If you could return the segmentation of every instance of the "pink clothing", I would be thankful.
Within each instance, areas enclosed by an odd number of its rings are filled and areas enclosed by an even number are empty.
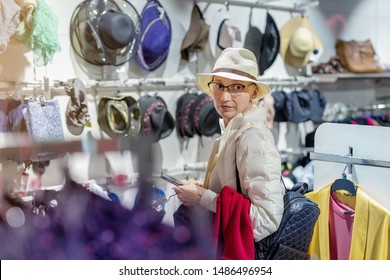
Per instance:
[[[351,243],[352,233],[354,218],[355,213],[353,209],[346,205],[341,202],[337,197],[335,193],[331,193],[330,199],[329,210],[329,230],[330,252],[330,260],[348,260],[349,258]]]

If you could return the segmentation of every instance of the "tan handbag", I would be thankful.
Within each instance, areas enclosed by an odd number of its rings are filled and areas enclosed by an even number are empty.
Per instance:
[[[383,73],[384,71],[380,66],[377,61],[375,51],[370,40],[369,39],[362,41],[350,40],[352,41],[346,41],[338,39],[336,43],[336,52],[341,62],[348,71],[354,73]]]

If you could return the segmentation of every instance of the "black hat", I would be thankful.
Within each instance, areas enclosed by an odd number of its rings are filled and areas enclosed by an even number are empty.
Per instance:
[[[200,136],[211,136],[217,133],[220,133],[219,119],[220,117],[214,106],[213,99],[205,93],[198,94],[196,93],[186,93],[180,97],[177,103],[176,118],[176,124],[177,130],[182,137],[192,137],[196,134]]]
[[[259,75],[263,75],[265,70],[267,70],[274,62],[279,52],[280,44],[280,37],[277,25],[272,16],[267,11],[266,25],[262,40],[260,55],[259,64]]]
[[[145,136],[151,137],[151,142],[157,142],[161,139],[168,137],[173,131],[175,127],[175,121],[173,117],[167,108],[166,104],[162,98],[156,94],[156,95],[142,95],[138,101],[141,110],[142,118],[142,125],[141,134]]]
[[[196,132],[199,136],[211,136],[220,133],[220,129],[219,120],[220,117],[217,111],[216,111],[212,97],[211,97],[205,93],[201,93],[197,98],[192,107],[190,114],[192,116],[194,128]]]
[[[112,65],[117,66],[123,64],[132,58],[138,48],[141,30],[141,21],[136,9],[127,0],[86,0],[77,6],[72,15],[70,27],[70,36],[73,49],[83,60],[96,65]]]
[[[248,49],[253,52],[256,57],[257,61],[260,61],[261,55],[261,51],[263,38],[263,34],[260,30],[260,29],[255,26],[254,27],[251,23],[252,14],[252,10],[251,8],[249,19],[249,27],[245,37],[244,44],[244,48]]]
[[[187,92],[180,97],[177,102],[176,117],[176,128],[178,132],[181,137],[193,137],[195,134],[194,125],[193,127],[193,122],[190,117],[190,112],[193,104],[196,100],[198,94],[194,93]]]

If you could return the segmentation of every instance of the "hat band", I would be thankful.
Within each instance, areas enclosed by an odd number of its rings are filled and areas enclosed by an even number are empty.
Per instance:
[[[257,78],[245,72],[239,70],[227,68],[218,68],[213,71],[213,73],[222,72],[226,72],[233,73],[239,75],[244,76],[251,79],[256,80],[257,80]]]

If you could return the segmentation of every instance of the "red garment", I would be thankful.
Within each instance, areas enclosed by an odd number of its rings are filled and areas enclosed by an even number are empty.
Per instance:
[[[254,260],[254,238],[252,224],[249,216],[250,204],[251,206],[250,200],[246,198],[241,194],[227,186],[224,186],[218,195],[216,213],[214,221],[214,235],[216,239],[217,254],[218,254],[217,258],[223,259],[248,260]]]

